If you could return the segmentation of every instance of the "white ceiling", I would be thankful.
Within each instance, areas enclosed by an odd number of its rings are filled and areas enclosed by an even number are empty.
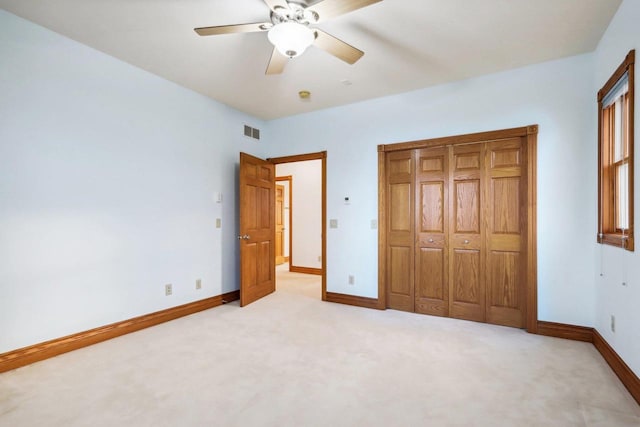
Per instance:
[[[265,71],[272,49],[265,33],[235,34],[200,37],[192,29],[196,27],[268,21],[269,9],[262,0],[0,0],[0,6],[6,10],[143,69],[262,119],[272,119],[398,93],[594,50],[622,0],[386,0],[317,25],[321,29],[364,51],[364,57],[352,66],[312,46],[301,56],[289,61],[283,74],[266,76]],[[308,90],[312,93],[310,102],[298,99],[299,90]]]

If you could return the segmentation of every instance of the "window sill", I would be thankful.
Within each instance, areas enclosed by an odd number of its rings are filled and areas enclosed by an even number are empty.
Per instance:
[[[633,235],[625,235],[614,233],[609,234],[603,234],[599,235],[597,241],[599,243],[613,246],[623,248],[629,251],[634,251],[634,240]]]

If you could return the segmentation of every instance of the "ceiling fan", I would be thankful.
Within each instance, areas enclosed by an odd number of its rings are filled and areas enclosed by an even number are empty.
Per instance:
[[[302,54],[308,46],[313,45],[325,51],[350,64],[354,63],[364,56],[364,52],[311,25],[323,22],[330,18],[344,14],[376,3],[383,0],[323,0],[309,6],[294,1],[278,0],[263,0],[271,10],[270,21],[265,22],[195,28],[196,33],[202,36],[236,33],[257,32],[268,32],[267,37],[274,46],[271,58],[266,71],[266,75],[282,73],[287,61]]]

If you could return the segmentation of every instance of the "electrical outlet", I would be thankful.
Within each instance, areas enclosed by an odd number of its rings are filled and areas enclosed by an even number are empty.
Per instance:
[[[165,287],[165,295],[168,296],[172,295],[172,284],[166,284]]]
[[[317,260],[318,258],[318,262],[322,262],[322,256],[320,256],[322,255],[318,256]]]
[[[202,288],[202,286],[201,279],[197,279],[195,285],[196,290],[198,290]]]
[[[350,285],[354,285],[355,283],[355,277],[353,275],[349,275],[348,280],[348,284]]]
[[[329,227],[333,229],[339,228],[338,227],[338,220],[336,219],[330,219],[329,223]]]
[[[615,333],[615,316],[613,315],[611,315],[611,331]]]

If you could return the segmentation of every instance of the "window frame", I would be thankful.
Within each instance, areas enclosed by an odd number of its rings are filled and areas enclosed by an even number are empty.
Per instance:
[[[623,248],[630,251],[634,251],[634,105],[634,80],[635,50],[631,50],[620,65],[598,93],[597,97],[598,105],[598,227],[597,242]],[[622,148],[622,159],[616,160],[614,154],[615,136],[615,126],[611,126],[611,106],[604,107],[604,100],[626,74],[627,75],[628,89],[627,99],[623,98],[622,106],[622,112],[627,118],[626,122],[623,121],[622,130],[623,139]],[[625,230],[619,227],[619,190],[618,170],[624,164],[628,165],[627,200],[627,218],[628,226]],[[615,121],[615,107],[613,107],[614,115]]]

